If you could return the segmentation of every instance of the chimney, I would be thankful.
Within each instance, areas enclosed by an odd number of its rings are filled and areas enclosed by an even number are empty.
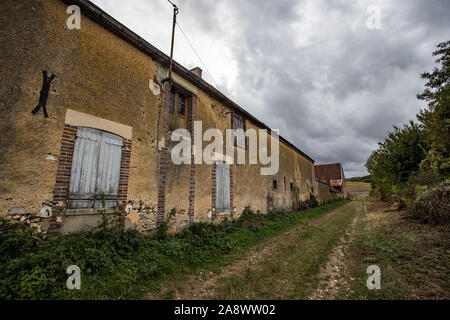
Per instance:
[[[196,75],[197,77],[202,78],[202,69],[198,67],[196,67],[190,70],[190,71]]]

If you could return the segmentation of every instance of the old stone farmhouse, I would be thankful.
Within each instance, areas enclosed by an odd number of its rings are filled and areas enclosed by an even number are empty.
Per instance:
[[[260,165],[218,161],[212,164],[175,164],[170,161],[170,153],[175,143],[170,141],[169,133],[176,128],[185,128],[192,133],[194,120],[202,120],[204,131],[210,128],[266,129],[271,133],[268,127],[202,79],[201,69],[189,70],[176,62],[173,67],[173,84],[167,80],[169,60],[167,56],[87,0],[22,0],[2,2],[2,53],[1,94],[0,213],[18,219],[30,215],[32,224],[50,235],[80,231],[97,224],[101,216],[97,210],[105,205],[107,212],[120,208],[126,225],[145,232],[153,230],[172,207],[178,210],[172,230],[176,232],[193,221],[217,221],[225,217],[237,218],[246,206],[262,212],[281,210],[295,210],[299,203],[314,195],[322,202],[345,197],[345,184],[340,185],[340,190],[315,175],[314,160],[284,138],[279,137],[279,169],[276,175],[264,176],[260,174]],[[68,5],[78,5],[81,10],[81,29],[70,29],[66,26]],[[43,69],[55,78],[47,81],[48,94],[43,86]],[[248,146],[245,142],[236,144],[235,149],[243,149],[248,157]],[[32,114],[39,102],[46,102],[47,118],[42,107]],[[339,179],[344,179],[341,166]]]

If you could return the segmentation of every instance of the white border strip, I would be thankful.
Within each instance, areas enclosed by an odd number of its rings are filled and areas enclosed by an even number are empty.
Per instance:
[[[101,118],[80,112],[70,109],[66,110],[65,124],[73,126],[80,126],[89,127],[106,131],[116,134],[126,139],[132,139],[132,127]]]

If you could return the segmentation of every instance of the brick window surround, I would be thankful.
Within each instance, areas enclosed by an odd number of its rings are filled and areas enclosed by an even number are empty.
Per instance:
[[[53,215],[58,216],[62,215],[66,207],[68,197],[74,149],[77,129],[78,127],[65,124],[61,142],[61,146],[56,177],[56,181],[53,193],[53,199],[54,205],[52,209]],[[119,208],[123,211],[126,205],[127,201],[128,186],[130,162],[132,140],[123,138],[123,142],[120,169],[118,200]]]
[[[170,108],[171,104],[171,94],[173,88],[187,97],[187,102],[185,111],[186,115],[186,126],[193,138],[193,123],[195,119],[197,102],[197,96],[172,81],[166,81],[163,86],[163,90],[164,94],[163,99],[162,117],[161,132],[161,136],[165,141],[169,141]],[[161,145],[159,153],[158,197],[157,200],[157,226],[160,226],[164,222],[166,206],[166,190],[168,163],[170,156],[169,151],[166,145]],[[196,172],[193,153],[191,153],[190,177],[189,194],[189,204],[188,208],[189,224],[194,223],[195,213],[195,172]],[[191,139],[191,148],[194,143],[194,139]],[[177,112],[176,108],[174,106],[174,112]]]

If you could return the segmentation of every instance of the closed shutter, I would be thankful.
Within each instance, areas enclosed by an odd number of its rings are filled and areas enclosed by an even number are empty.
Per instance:
[[[94,203],[94,198],[97,175],[97,166],[99,149],[102,135],[100,131],[90,128],[79,127],[77,131],[77,135],[75,143],[69,191],[69,199],[68,208],[84,208],[93,207]]]
[[[230,166],[228,163],[219,161],[221,162],[216,162],[216,169],[215,173],[216,181],[216,212],[220,213],[221,212],[230,212]]]
[[[120,167],[122,150],[123,140],[121,137],[107,132],[102,132],[102,138],[99,155],[98,168],[98,173],[96,187],[96,192],[100,194],[103,192],[105,196],[106,204],[107,208],[115,207],[117,203],[119,185]],[[102,205],[101,201],[96,201],[95,207],[101,207]]]
[[[70,183],[69,194],[68,208],[98,208],[102,207],[101,194],[104,194],[107,208],[115,207],[117,204],[122,144],[123,139],[119,136],[106,132],[91,128],[79,127],[77,131],[77,138],[75,143]]]

